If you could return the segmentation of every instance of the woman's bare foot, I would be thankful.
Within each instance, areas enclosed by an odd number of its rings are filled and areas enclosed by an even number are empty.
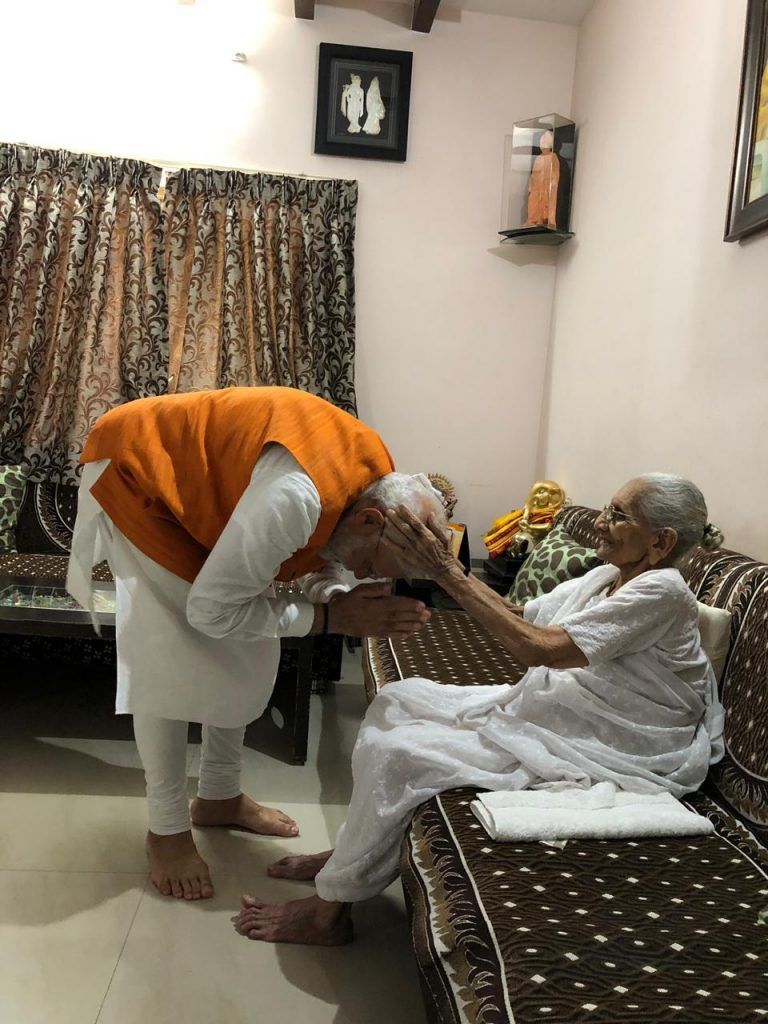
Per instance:
[[[299,828],[295,821],[280,811],[260,805],[244,794],[225,800],[208,800],[197,797],[191,804],[191,817],[194,825],[202,827],[236,827],[264,835],[273,835],[288,838],[293,838],[299,835]]]
[[[208,899],[213,896],[214,891],[208,867],[199,854],[194,843],[191,830],[174,835],[162,836],[147,832],[146,849],[150,866],[150,878],[153,884],[162,895],[188,900]]]
[[[236,930],[248,939],[277,943],[291,943],[330,946],[347,944],[352,940],[353,932],[349,904],[322,901],[317,895],[307,899],[272,905],[263,903],[249,896],[242,896],[242,909],[234,920]]]
[[[287,856],[275,862],[268,866],[267,873],[270,877],[306,881],[313,880],[330,858],[334,851],[330,850],[325,852],[312,855],[303,855]]]

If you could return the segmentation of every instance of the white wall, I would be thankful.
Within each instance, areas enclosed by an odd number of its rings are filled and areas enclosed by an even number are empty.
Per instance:
[[[728,546],[768,559],[768,233],[740,244],[722,242],[729,187],[742,54],[746,0],[598,0],[580,29],[572,115],[580,126],[573,220],[576,239],[563,249],[555,294],[548,412],[542,439],[540,468],[564,483],[577,502],[603,505],[622,482],[637,473],[655,469],[682,473],[697,482],[707,496],[711,519],[724,529]]]
[[[402,470],[442,471],[455,480],[461,500],[457,513],[472,526],[474,555],[484,554],[478,534],[526,493],[534,471],[554,275],[552,265],[516,266],[490,253],[499,225],[503,139],[514,120],[553,110],[569,114],[576,41],[576,28],[488,15],[446,13],[426,36],[407,30],[409,6],[369,3],[367,11],[318,3],[315,22],[295,21],[292,0],[199,0],[191,7],[168,0],[26,0],[3,12],[4,53],[0,69],[0,139],[179,163],[194,163],[355,178],[360,182],[357,255],[358,339],[357,385],[361,417],[382,433]],[[408,159],[404,165],[312,155],[317,47],[320,41],[414,50],[414,63]],[[248,64],[231,63],[231,53],[246,51]]]

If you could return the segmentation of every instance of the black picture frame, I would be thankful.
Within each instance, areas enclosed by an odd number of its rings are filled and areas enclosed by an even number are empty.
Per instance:
[[[756,158],[758,115],[762,91],[766,89],[766,65],[768,61],[768,0],[748,0],[737,132],[728,212],[724,241],[735,241],[768,227],[768,189],[755,198],[749,198],[754,189],[753,176],[758,165]],[[768,164],[768,142],[761,149],[760,159]]]
[[[315,131],[315,153],[321,154],[398,161],[406,161],[413,52],[322,43],[319,47],[318,80]]]

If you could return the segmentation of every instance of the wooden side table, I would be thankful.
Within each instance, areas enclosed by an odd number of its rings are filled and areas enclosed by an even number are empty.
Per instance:
[[[312,666],[315,636],[285,637],[281,639],[281,658],[275,685],[268,707],[277,709],[284,720],[281,730],[290,746],[292,763],[299,765],[306,762],[308,743],[310,699],[312,692]]]
[[[101,643],[93,630],[89,613],[79,607],[72,607],[73,602],[65,590],[63,578],[52,576],[45,578],[33,577],[22,571],[0,573],[0,633],[39,637],[76,638],[83,641]],[[269,706],[277,708],[283,719],[282,731],[289,743],[291,760],[295,764],[306,763],[309,723],[309,708],[313,679],[312,665],[316,638],[312,636],[282,638],[281,643],[281,659],[274,690]],[[101,641],[115,637],[115,615],[113,610],[99,612],[102,628]],[[114,597],[114,582],[102,581],[97,584],[107,603]],[[21,604],[1,604],[3,599],[10,600],[15,592]],[[66,558],[60,562],[65,567]]]

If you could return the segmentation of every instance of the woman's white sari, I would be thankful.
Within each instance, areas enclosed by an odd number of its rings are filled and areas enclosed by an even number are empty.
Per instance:
[[[696,601],[677,569],[649,570],[608,597],[607,590],[619,572],[614,566],[601,566],[525,606],[525,618],[538,626],[562,626],[589,660],[587,667],[569,669],[531,668],[516,685],[444,686],[420,678],[388,684],[372,704],[363,723],[353,757],[354,787],[347,820],[340,831],[334,854],[317,878],[317,891],[324,900],[360,901],[380,891],[396,876],[399,845],[415,808],[439,792],[464,785],[506,791],[565,783],[586,786],[608,780],[624,790],[652,793],[667,790],[677,797],[695,789],[703,782],[710,764],[723,756],[723,717],[713,670],[700,644]]]

